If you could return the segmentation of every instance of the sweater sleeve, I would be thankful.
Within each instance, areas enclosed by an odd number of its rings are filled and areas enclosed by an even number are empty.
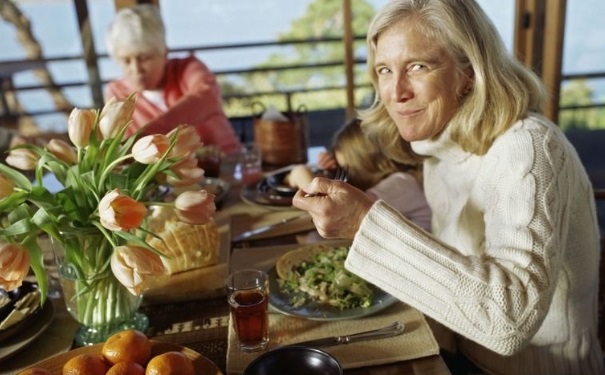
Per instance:
[[[169,110],[147,123],[145,132],[150,133],[166,133],[179,124],[190,124],[195,126],[204,143],[218,145],[224,152],[231,153],[239,150],[240,145],[234,131],[223,110],[220,89],[214,75],[203,63],[193,57],[168,65],[167,70],[167,81],[165,89],[165,97]]]
[[[510,135],[493,146],[484,159],[474,186],[462,208],[455,231],[444,242],[417,228],[395,210],[381,201],[376,202],[363,220],[346,261],[347,268],[458,333],[501,355],[511,355],[523,348],[541,326],[553,296],[557,275],[561,268],[564,243],[570,218],[565,202],[569,202],[571,186],[581,179],[577,175],[578,166],[560,140],[552,132],[541,134],[525,131]],[[481,232],[474,239],[468,232]]]

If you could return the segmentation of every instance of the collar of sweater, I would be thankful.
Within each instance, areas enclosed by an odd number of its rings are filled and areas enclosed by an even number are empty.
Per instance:
[[[411,142],[411,147],[417,154],[431,157],[457,164],[462,163],[473,155],[465,151],[456,143],[451,138],[451,132],[447,124],[446,127],[442,133],[434,138]]]

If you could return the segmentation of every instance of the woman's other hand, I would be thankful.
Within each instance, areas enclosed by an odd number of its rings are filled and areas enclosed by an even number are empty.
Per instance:
[[[325,238],[337,238],[352,239],[359,228],[362,221],[374,202],[366,193],[342,181],[318,177],[313,179],[310,185],[306,186],[303,190],[299,190],[293,199],[293,205],[298,208],[309,212],[320,235]],[[314,196],[305,196],[308,194],[314,194]]]
[[[318,167],[324,170],[333,170],[337,168],[338,164],[333,153],[325,151],[323,151],[318,154]]]

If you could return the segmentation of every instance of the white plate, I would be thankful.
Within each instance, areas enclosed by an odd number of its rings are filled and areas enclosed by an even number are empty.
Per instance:
[[[371,306],[364,308],[363,307],[342,310],[338,308],[316,302],[311,302],[299,307],[293,307],[290,301],[291,295],[281,291],[277,281],[278,277],[274,266],[268,272],[270,288],[269,299],[270,307],[275,310],[286,315],[320,321],[331,321],[358,318],[368,316],[379,312],[394,304],[397,300],[396,298],[378,288],[372,286],[374,293]]]
[[[29,344],[46,330],[53,320],[54,316],[54,307],[52,302],[48,297],[39,314],[37,314],[36,319],[24,327],[23,330],[8,339],[4,342],[0,342],[0,361],[2,361],[23,348]]]

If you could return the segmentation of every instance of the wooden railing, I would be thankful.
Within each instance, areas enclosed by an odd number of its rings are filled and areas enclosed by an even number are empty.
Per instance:
[[[0,94],[3,116],[10,110],[10,116],[35,116],[66,112],[71,108],[58,109],[54,108],[21,112],[8,108],[5,98],[9,95],[13,95],[23,92],[45,89],[47,90],[54,87],[38,84],[14,86],[10,74],[18,67],[27,65],[31,66],[46,65],[56,62],[77,61],[84,61],[82,55],[50,57],[42,60],[26,60],[0,61]],[[334,43],[343,43],[341,38],[320,38],[318,39],[307,39],[228,44],[172,49],[171,54],[193,53],[205,51],[228,50],[233,50],[303,44]],[[218,70],[213,71],[218,76],[246,74],[303,69],[318,69],[344,65],[344,61],[325,61],[318,63],[314,62],[303,64],[278,65],[267,67],[251,67],[242,69]],[[336,90],[345,90],[346,86],[332,86],[278,90],[253,91],[244,93],[224,93],[224,99],[252,99],[263,96],[283,96],[288,104],[293,95],[306,92],[318,92]],[[605,78],[605,72],[590,72],[586,73],[562,75],[562,81],[600,79]],[[560,111],[577,111],[594,108],[605,108],[605,101],[583,105],[560,106]],[[56,84],[54,88],[90,87],[91,83],[85,80],[75,80]],[[355,65],[365,64],[366,60],[363,56],[353,60]],[[108,55],[98,54],[96,60],[108,59]],[[90,103],[94,107],[101,107],[103,103]],[[354,40],[363,40],[366,36],[356,36]],[[101,84],[107,83],[111,78],[101,79]],[[92,87],[90,91],[101,90],[101,87]],[[357,88],[367,86],[356,84]]]

